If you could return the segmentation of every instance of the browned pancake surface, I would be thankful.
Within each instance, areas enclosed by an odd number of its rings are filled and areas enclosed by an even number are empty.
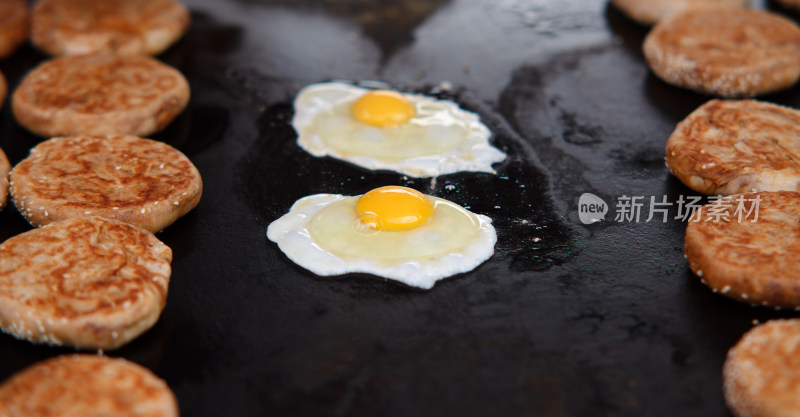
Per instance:
[[[611,3],[630,18],[644,25],[653,25],[669,16],[691,10],[710,8],[743,8],[748,4],[747,0],[611,0]]]
[[[787,319],[783,320],[773,320],[749,330],[729,352],[723,368],[723,385],[726,402],[734,415],[741,417],[779,417],[800,415],[800,319]]]
[[[30,131],[40,136],[49,137],[86,133],[120,133],[143,136],[162,130],[186,107],[190,95],[188,83],[180,72],[152,58],[140,56],[88,55],[58,58],[43,63],[29,73],[14,93],[12,99],[13,112],[18,121]]]
[[[0,210],[4,208],[7,202],[8,196],[8,175],[11,168],[10,164],[5,154],[1,148],[0,150]]]
[[[724,198],[725,203],[714,207],[711,203],[703,206],[697,221],[690,221],[686,228],[685,251],[691,270],[713,291],[742,302],[766,306],[795,309],[800,307],[800,228],[800,193],[787,191],[742,194]],[[741,207],[741,220],[737,211]],[[753,213],[749,218],[746,213]]]
[[[124,135],[82,135],[73,137],[55,138],[42,142],[31,150],[31,154],[13,168],[10,174],[10,193],[15,206],[35,227],[64,219],[81,216],[100,216],[127,222],[154,232],[162,230],[196,206],[202,194],[202,182],[199,172],[185,155],[168,145],[157,141]]]
[[[23,0],[0,0],[0,58],[4,58],[9,56],[23,43],[27,40],[28,36],[30,20],[30,14],[27,2]]]
[[[75,416],[94,417],[108,416],[123,417],[178,417],[177,401],[166,383],[146,368],[120,358],[113,359],[104,356],[75,354],[57,357],[35,364],[12,376],[0,386],[0,416],[5,417],[71,417]]]
[[[666,160],[671,172],[690,188],[708,195],[726,195],[745,192],[786,190],[791,191],[800,191],[800,111],[769,103],[750,100],[732,101],[712,100],[700,107],[679,123],[667,142],[666,151]]]
[[[699,10],[679,14],[664,20],[655,26],[645,39],[643,48],[648,64],[656,75],[668,83],[707,94],[725,97],[750,97],[783,89],[792,85],[800,76],[800,28],[794,22],[779,15],[759,10],[738,9],[734,10]]]
[[[124,223],[96,217],[70,219],[17,235],[0,244],[0,328],[17,337],[35,342],[89,349],[115,349],[125,344],[151,327],[157,320],[166,302],[170,274],[171,250],[148,231]]]
[[[36,5],[33,12],[31,32],[32,42],[39,48],[51,55],[75,55],[92,53],[137,54],[159,54],[179,39],[189,26],[190,18],[188,10],[181,4],[173,0],[41,0]]]

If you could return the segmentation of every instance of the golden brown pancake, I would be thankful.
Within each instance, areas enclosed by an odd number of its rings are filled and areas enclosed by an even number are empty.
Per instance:
[[[28,36],[30,21],[30,14],[27,2],[23,0],[0,0],[0,59],[10,56],[23,43],[27,40]]]
[[[688,222],[685,237],[685,252],[691,269],[712,291],[741,302],[778,308],[800,308],[800,219],[800,193],[788,191],[741,194],[725,197],[718,203],[704,205],[695,221]]]
[[[85,354],[72,354],[49,359],[35,364],[12,376],[0,386],[0,417],[72,417],[76,416],[93,417],[107,416],[124,417],[177,417],[179,413],[175,396],[165,382],[146,368],[124,359]]]
[[[646,37],[643,48],[646,59],[653,72],[665,82],[702,93],[723,97],[751,97],[784,89],[795,83],[800,76],[800,28],[792,21],[779,15],[762,10],[734,9],[728,10],[717,9],[691,11],[672,16],[658,23]]]
[[[190,18],[188,10],[181,4],[172,0],[40,0],[33,10],[31,29],[31,38],[34,45],[52,56],[77,55],[96,53],[108,53],[130,55],[146,54],[155,55],[161,53],[179,39],[189,26]]]
[[[50,137],[86,133],[120,133],[143,136],[162,130],[186,107],[190,95],[189,84],[180,72],[152,58],[139,56],[86,55],[58,58],[45,62],[28,73],[14,93],[12,99],[13,112],[19,123],[38,136]]]
[[[666,144],[666,160],[670,171],[686,185],[696,191],[710,195],[726,195],[745,192],[787,190],[800,192],[800,111],[790,108],[769,103],[751,100],[711,100],[700,107],[679,123]]]
[[[748,0],[611,0],[611,3],[621,12],[637,22],[644,25],[650,26],[672,15],[691,10],[710,8],[741,8],[746,7]]]
[[[198,205],[202,192],[202,182],[199,172],[187,157],[175,148],[158,141],[123,135],[80,135],[71,137],[55,138],[43,142],[32,149],[30,155],[14,167],[10,174],[10,193],[15,206],[32,225],[39,226],[73,217],[88,216],[100,216],[126,222],[154,232],[160,231]]]
[[[750,330],[741,339],[728,353],[723,369],[723,388],[727,404],[732,413],[739,417],[783,417],[800,415],[800,319],[782,319],[769,321]]]
[[[10,164],[5,154],[1,148],[0,150],[0,211],[4,208],[7,202],[8,194],[8,175],[11,168]]]
[[[58,222],[14,236],[0,245],[0,326],[5,333],[36,343],[71,346],[82,349],[116,349],[132,340],[153,326],[165,306],[171,269],[172,251],[150,232],[128,224],[98,217],[82,217]]]

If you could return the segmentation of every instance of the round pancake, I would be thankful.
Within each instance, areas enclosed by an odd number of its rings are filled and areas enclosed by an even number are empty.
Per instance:
[[[0,59],[10,56],[23,43],[27,41],[30,21],[30,14],[26,0],[0,0]]]
[[[12,99],[13,112],[18,122],[35,134],[45,137],[50,137],[86,133],[121,133],[142,136],[146,136],[163,129],[186,107],[190,96],[189,84],[180,72],[150,57],[139,56],[86,55],[57,58],[46,62],[29,72],[14,93]]]
[[[800,319],[780,319],[769,321],[748,331],[734,347],[729,350],[723,369],[723,389],[726,401],[732,413],[739,417],[763,417],[796,416],[800,415]]]
[[[747,6],[748,0],[611,0],[610,2],[620,11],[638,23],[649,26],[653,25],[667,17],[672,15],[691,10],[706,8],[742,8]]]
[[[5,154],[1,148],[0,150],[0,211],[4,208],[7,202],[8,194],[8,175],[11,168],[10,164]]]
[[[724,97],[750,97],[783,89],[795,83],[800,75],[800,28],[792,21],[779,15],[760,10],[734,9],[728,10],[717,9],[691,11],[672,16],[658,23],[646,37],[643,48],[647,63],[656,75],[667,83],[706,94]]]
[[[693,190],[709,195],[726,195],[744,192],[769,191],[800,191],[800,111],[769,103],[750,100],[711,100],[700,107],[679,123],[667,141],[666,150],[666,161],[671,173]]]
[[[171,269],[172,251],[150,232],[128,224],[98,217],[71,218],[17,235],[0,244],[0,328],[13,336],[36,343],[71,346],[82,349],[116,349],[127,343],[153,326],[165,306]]]
[[[95,53],[109,53],[129,55],[147,54],[154,55],[161,53],[179,39],[189,27],[190,15],[185,6],[173,0],[40,0],[33,9],[31,28],[31,39],[33,44],[45,52],[53,56],[76,55]]]
[[[35,364],[12,376],[0,386],[0,414],[4,417],[61,417],[74,416],[97,417],[104,416],[129,417],[177,417],[179,413],[175,396],[165,382],[146,368],[124,359],[85,354],[72,354],[49,359]]]
[[[202,192],[202,180],[196,168],[186,156],[176,149],[162,142],[125,135],[80,135],[71,137],[54,138],[43,142],[32,149],[30,155],[14,167],[10,174],[10,192],[12,200],[19,211],[34,227],[73,217],[98,216],[115,219],[141,227],[152,232],[159,232],[198,205]]]
[[[691,270],[709,287],[715,292],[742,302],[778,308],[800,308],[800,220],[800,193],[788,191],[740,194],[723,198],[718,205],[706,204],[702,208],[697,221],[689,221],[685,236],[685,251]]]

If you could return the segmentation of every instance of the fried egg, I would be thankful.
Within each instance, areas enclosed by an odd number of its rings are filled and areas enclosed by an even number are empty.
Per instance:
[[[337,194],[316,194],[302,198],[293,204],[288,213],[268,225],[267,235],[293,262],[318,275],[325,276],[359,272],[372,274],[402,282],[410,286],[429,289],[440,279],[472,270],[492,256],[497,237],[489,217],[473,213],[450,201],[426,195],[406,187],[388,186],[375,189],[361,196],[345,196]]]
[[[298,145],[316,157],[331,156],[371,170],[387,169],[414,177],[430,177],[464,171],[495,173],[491,164],[503,161],[507,155],[489,144],[490,130],[480,122],[478,115],[461,109],[456,103],[416,94],[401,93],[397,91],[365,88],[337,82],[312,84],[300,90],[294,102],[295,113],[292,124],[298,135]]]

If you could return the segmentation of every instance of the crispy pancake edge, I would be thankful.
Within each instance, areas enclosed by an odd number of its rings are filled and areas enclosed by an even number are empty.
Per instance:
[[[109,53],[125,55],[158,55],[178,41],[188,29],[191,19],[188,9],[180,2],[168,0],[144,1],[138,2],[164,6],[154,15],[144,17],[137,15],[119,15],[125,11],[97,10],[105,17],[100,21],[93,21],[91,12],[85,9],[93,6],[94,2],[62,0],[41,0],[34,6],[31,19],[31,42],[39,49],[52,56],[62,56],[98,53]],[[112,3],[108,0],[104,0],[107,6]],[[121,0],[130,4],[134,4],[129,0]]]
[[[797,415],[800,411],[800,375],[797,371],[800,367],[800,319],[776,319],[757,326],[749,330],[729,351],[723,367],[723,391],[727,405],[735,415],[744,417]]]
[[[53,408],[72,415],[98,414],[120,416],[146,415],[150,417],[177,417],[179,413],[177,399],[165,382],[147,368],[121,358],[111,358],[99,355],[81,354],[59,356],[36,363],[13,375],[0,386],[0,403],[6,407],[7,415],[24,415],[29,417],[52,416]],[[138,414],[133,410],[134,403]]]
[[[82,349],[116,349],[131,341],[154,325],[166,304],[171,269],[172,251],[148,231],[123,223],[97,217],[76,218],[53,224],[15,236],[0,244],[0,326],[4,332],[31,342],[70,346]]]
[[[11,198],[17,209],[32,225],[39,226],[74,217],[96,215],[129,223],[153,232],[159,232],[196,207],[202,196],[203,184],[201,175],[190,159],[178,150],[162,142],[125,135],[80,135],[69,137],[55,138],[42,142],[31,150],[31,154],[15,166],[10,173],[10,190]],[[48,156],[54,153],[70,164],[74,161],[83,161],[88,155],[103,159],[92,165],[81,162],[84,172],[64,174],[60,177],[45,177],[51,173],[56,172],[73,165],[62,165]],[[115,201],[109,192],[115,191],[122,187],[136,195],[136,201]],[[159,165],[170,169],[168,179],[162,174],[150,174]],[[115,185],[94,185],[95,180],[110,178],[119,182]],[[77,198],[84,195],[94,200],[84,203]],[[50,187],[56,187],[55,195],[46,194]],[[48,187],[42,186],[38,181],[47,181]],[[101,164],[114,162],[115,166]]]
[[[742,9],[734,10],[692,11],[672,16],[658,23],[644,40],[643,50],[648,65],[657,76],[667,83],[708,95],[730,98],[752,97],[788,88],[800,78],[800,28],[793,21],[776,14],[759,10]],[[760,23],[771,28],[778,26],[784,32],[791,33],[792,42],[774,40],[769,61],[750,59],[752,52],[762,53],[767,50],[763,46],[753,47],[749,53],[744,44],[728,49],[722,46],[745,26],[740,23],[727,23],[734,18]],[[705,28],[712,26],[710,22],[695,19],[714,19],[724,23],[716,27],[717,39],[704,39],[705,45],[700,49],[688,49],[676,45],[683,39],[691,38],[695,26]],[[721,50],[730,55],[730,60],[717,62],[708,59],[712,51],[717,55]],[[759,32],[765,36],[778,33],[773,29]],[[793,51],[787,54],[782,48]]]
[[[65,136],[79,134],[103,134],[120,133],[138,136],[146,136],[162,130],[174,120],[187,106],[191,95],[188,82],[178,70],[149,57],[138,56],[88,55],[56,58],[41,64],[28,73],[12,95],[12,110],[17,121],[27,129],[38,136],[47,137]],[[158,93],[154,98],[125,107],[111,96],[104,95],[103,91],[109,87],[101,77],[110,75],[107,69],[110,65],[117,75],[127,69],[146,66],[149,71],[145,79],[169,79],[175,85],[167,89],[157,85]],[[124,97],[131,91],[140,91],[141,87],[123,88],[111,89],[111,94]],[[114,109],[105,111],[84,111],[83,107],[92,107],[95,102]],[[81,77],[93,80],[90,91],[86,93],[80,82]],[[78,95],[71,95],[70,91],[78,91]],[[96,77],[93,72],[101,74]]]
[[[714,292],[744,303],[781,309],[788,308],[800,310],[800,281],[796,272],[800,269],[800,193],[787,191],[743,194],[729,197],[730,205],[724,211],[729,214],[730,222],[713,222],[712,204],[703,205],[697,221],[690,221],[686,228],[684,248],[690,268],[695,275]],[[738,205],[735,199],[740,197],[745,201],[754,201],[757,195],[761,200],[757,210],[759,218],[753,223],[754,216],[744,217],[741,222],[737,220],[734,212]],[[748,212],[751,208],[745,204],[745,208]]]
[[[710,100],[695,110],[677,125],[667,142],[665,150],[667,165],[671,173],[687,186],[698,192],[709,195],[727,195],[745,192],[764,191],[800,191],[800,157],[792,153],[790,144],[800,133],[800,111],[771,103],[752,100]],[[752,144],[754,156],[736,148],[740,142]],[[767,141],[774,144],[771,152],[756,141]],[[770,121],[770,116],[780,119],[783,125]]]

